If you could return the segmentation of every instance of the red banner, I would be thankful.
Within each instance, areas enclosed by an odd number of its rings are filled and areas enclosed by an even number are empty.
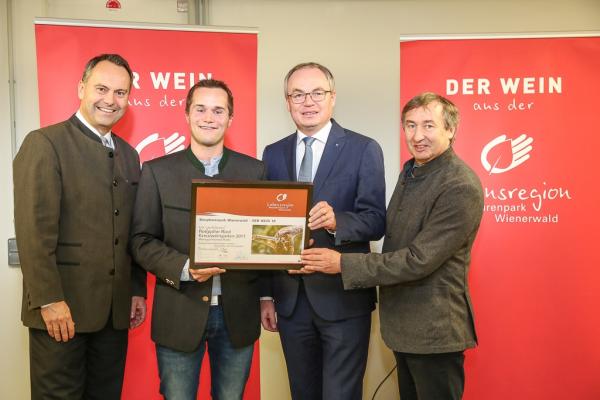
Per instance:
[[[597,206],[600,190],[597,185],[600,173],[594,162],[596,149],[600,149],[600,135],[593,119],[590,125],[572,125],[588,115],[585,107],[600,89],[600,37],[576,38],[433,40],[400,43],[401,105],[422,91],[434,91],[452,100],[462,112],[455,146],[457,153],[480,175],[485,195],[484,217],[473,251],[470,280],[480,347],[467,352],[465,399],[540,399],[599,399],[600,393],[597,372],[600,361],[600,255],[594,250],[598,236],[595,229],[600,222]],[[411,158],[403,143],[401,150],[402,161]]]
[[[85,63],[91,58],[102,53],[119,53],[128,60],[134,72],[134,77],[129,110],[113,130],[139,151],[141,162],[183,149],[189,144],[189,132],[184,113],[187,90],[198,80],[212,78],[225,81],[232,90],[235,100],[234,121],[226,136],[226,146],[252,156],[256,155],[256,93],[257,35],[253,33],[198,31],[182,27],[114,26],[83,26],[66,22],[42,21],[35,25],[41,127],[68,119],[78,108],[77,88]],[[150,318],[154,281],[152,276],[149,280],[148,317],[142,327],[131,332],[123,393],[122,398],[128,400],[160,399],[158,376],[154,346],[150,339]],[[249,400],[260,399],[259,376],[259,352],[255,351],[251,373],[244,399]],[[210,399],[210,379],[208,357],[204,357],[198,398]]]

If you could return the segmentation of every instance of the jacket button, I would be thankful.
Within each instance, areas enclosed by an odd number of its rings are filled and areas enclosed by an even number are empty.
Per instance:
[[[111,150],[108,154],[109,158],[113,158],[114,156],[114,152],[112,151]]]
[[[114,215],[117,216],[119,215],[119,210],[117,209],[114,210]]]
[[[118,182],[116,178],[115,178],[112,183],[114,187],[118,186]]]
[[[120,244],[119,243],[119,239],[117,238],[115,238],[114,243],[116,245]]]
[[[207,302],[210,300],[208,296],[203,296],[202,299],[202,301]]]
[[[113,276],[115,273],[115,269],[114,268],[109,271],[109,275]]]

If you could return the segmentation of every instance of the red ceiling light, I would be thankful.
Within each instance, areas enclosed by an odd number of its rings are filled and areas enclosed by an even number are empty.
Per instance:
[[[117,0],[108,0],[106,3],[106,8],[111,9],[120,9],[121,7],[121,5],[119,1]]]

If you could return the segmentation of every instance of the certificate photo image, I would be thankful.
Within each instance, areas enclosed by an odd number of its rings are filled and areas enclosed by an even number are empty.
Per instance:
[[[303,248],[304,228],[302,225],[252,225],[252,232],[251,254],[272,255],[300,255]]]

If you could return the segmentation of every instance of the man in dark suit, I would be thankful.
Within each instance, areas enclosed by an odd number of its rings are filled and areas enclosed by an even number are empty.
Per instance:
[[[336,95],[333,76],[327,68],[317,63],[303,63],[289,70],[284,83],[287,106],[296,125],[297,132],[265,148],[263,156],[269,180],[292,181],[310,181],[314,183],[313,206],[309,213],[309,226],[315,246],[335,249],[341,252],[355,252],[366,253],[370,251],[369,241],[379,239],[384,232],[385,214],[385,187],[383,157],[380,146],[372,139],[341,127],[332,118]],[[290,271],[274,274],[272,284],[273,301],[261,300],[263,326],[270,331],[279,330],[287,366],[292,395],[295,400],[349,400],[362,398],[362,381],[366,366],[372,311],[375,307],[376,295],[374,288],[344,291],[340,275]]]
[[[226,83],[216,80],[201,80],[188,91],[186,103],[186,117],[191,133],[191,143],[188,149],[147,162],[143,165],[132,225],[131,247],[134,258],[143,267],[156,276],[152,321],[152,338],[156,344],[161,393],[168,399],[196,399],[200,369],[206,346],[210,357],[211,370],[212,398],[222,400],[241,399],[249,373],[253,351],[253,344],[260,334],[259,273],[255,271],[226,271],[215,267],[200,269],[191,268],[189,257],[189,241],[192,179],[259,180],[264,178],[263,162],[224,147],[224,139],[233,117],[233,96]]]
[[[131,69],[123,58],[114,54],[104,54],[91,59],[87,64],[78,88],[78,94],[81,101],[79,109],[69,120],[31,132],[25,139],[14,161],[14,186],[15,226],[23,275],[22,321],[29,329],[30,347],[31,399],[120,399],[127,346],[128,328],[138,326],[145,319],[145,273],[133,265],[127,250],[130,220],[139,176],[139,158],[134,148],[110,131],[127,109],[132,79]]]
[[[464,384],[463,351],[477,344],[467,277],[469,268],[471,250],[483,212],[483,194],[479,178],[454,152],[451,145],[454,140],[459,119],[458,109],[447,99],[433,93],[423,93],[410,100],[402,110],[402,120],[407,146],[413,158],[405,164],[388,207],[386,231],[382,254],[342,254],[326,249],[308,249],[303,254],[306,270],[342,275],[344,287],[350,289],[380,286],[380,311],[382,336],[387,345],[393,350],[397,361],[400,396],[402,400],[462,399]]]

